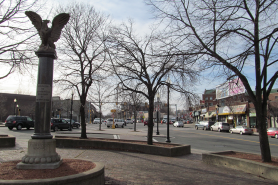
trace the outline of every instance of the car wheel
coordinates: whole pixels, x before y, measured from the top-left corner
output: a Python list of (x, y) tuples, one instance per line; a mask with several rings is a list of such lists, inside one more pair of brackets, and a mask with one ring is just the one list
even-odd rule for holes
[(54, 129), (54, 131), (58, 131), (59, 130), (58, 126), (55, 126)]
[(195, 129), (198, 130), (198, 126), (195, 126)]
[(69, 131), (73, 129), (73, 126), (69, 126), (68, 131), (69, 129)]
[(233, 132), (231, 129), (230, 131), (231, 135)]
[(276, 134), (275, 133), (275, 138), (278, 139), (278, 135)]
[(31, 129), (29, 128), (31, 127), (26, 127), (27, 130)]
[(115, 128), (118, 128), (118, 125), (116, 123)]
[(124, 128), (124, 125), (122, 125), (122, 128)]
[(221, 130), (222, 129), (218, 128), (218, 132), (221, 132)]
[(204, 132), (206, 129), (206, 127), (203, 127)]
[(12, 127), (8, 127), (9, 130), (12, 130), (14, 128)]
[(80, 126), (78, 125), (76, 127), (78, 130)]
[(240, 133), (241, 136), (243, 134), (241, 130)]
[(17, 130), (21, 130), (22, 129), (22, 125), (20, 124), (18, 125), (17, 126)]
[(106, 127), (109, 128), (109, 126)]
[(211, 131), (213, 131), (213, 128), (211, 126)]

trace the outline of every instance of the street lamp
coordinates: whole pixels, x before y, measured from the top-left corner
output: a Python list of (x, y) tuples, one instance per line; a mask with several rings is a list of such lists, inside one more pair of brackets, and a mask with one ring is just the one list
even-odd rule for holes
[(15, 98), (14, 101), (14, 115), (16, 115), (16, 109), (15, 108), (17, 100)]
[(159, 102), (160, 96), (158, 92), (157, 97), (157, 130), (156, 135), (160, 135), (159, 130), (159, 121), (158, 123), (159, 115), (159, 109), (160, 107)]
[(72, 124), (71, 126), (72, 120), (72, 113), (73, 99), (73, 90), (72, 93), (71, 102), (71, 106), (70, 119), (70, 126), (69, 131), (72, 131)]
[(18, 114), (19, 112), (19, 105), (15, 106), (17, 107), (17, 114), (15, 115), (20, 115)]
[(170, 142), (169, 131), (169, 120), (170, 122), (169, 117), (169, 101), (170, 87), (170, 80), (169, 75), (166, 81), (167, 83), (167, 137), (166, 142), (170, 143), (171, 141)]

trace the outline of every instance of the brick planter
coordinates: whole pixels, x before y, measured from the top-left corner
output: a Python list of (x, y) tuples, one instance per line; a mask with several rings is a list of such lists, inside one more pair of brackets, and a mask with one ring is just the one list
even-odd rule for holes
[(15, 145), (15, 139), (16, 141), (15, 137), (13, 137), (6, 135), (0, 135), (0, 147), (14, 147)]
[(226, 153), (233, 152), (231, 151), (223, 151), (225, 152), (207, 153), (202, 154), (202, 161), (207, 164), (210, 164), (219, 166), (223, 166), (234, 169), (243, 171), (249, 173), (259, 176), (269, 179), (273, 180), (278, 181), (278, 167), (266, 164), (253, 161), (249, 160), (232, 157), (226, 156), (220, 154)]
[(56, 147), (61, 148), (66, 148), (99, 149), (115, 150), (124, 151), (135, 152), (149, 154), (165, 156), (172, 157), (177, 156), (186, 155), (191, 153), (191, 150), (190, 145), (183, 145), (163, 143), (154, 143), (154, 145), (147, 145), (147, 143), (143, 141), (126, 140), (94, 139), (82, 139), (71, 137), (67, 137), (57, 136), (55, 137), (56, 141)]

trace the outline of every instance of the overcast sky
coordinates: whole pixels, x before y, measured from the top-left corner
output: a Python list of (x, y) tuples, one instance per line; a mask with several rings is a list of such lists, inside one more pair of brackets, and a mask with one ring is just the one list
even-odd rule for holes
[[(129, 18), (133, 19), (135, 23), (137, 29), (141, 32), (146, 32), (149, 26), (154, 20), (152, 19), (152, 15), (150, 11), (150, 7), (146, 6), (143, 0), (80, 0), (77, 2), (84, 2), (92, 4), (97, 10), (106, 13), (104, 14), (110, 15), (111, 19), (117, 22), (125, 21)], [(15, 93), (16, 91), (20, 91), (26, 94), (36, 95), (36, 85), (37, 81), (36, 76), (37, 76), (36, 71), (33, 75), (33, 78), (31, 78), (27, 75), (23, 76), (18, 74), (14, 74), (3, 80), (0, 80), (0, 92), (7, 93)], [(213, 79), (202, 79), (202, 83), (199, 84), (196, 91), (200, 96), (204, 91), (205, 89), (209, 89), (214, 88), (219, 84), (219, 81), (212, 80)], [(49, 0), (49, 5), (57, 5), (61, 2), (62, 6), (74, 1), (68, 0)], [(53, 95), (58, 95), (54, 88)], [(0, 71), (4, 69), (0, 69)]]

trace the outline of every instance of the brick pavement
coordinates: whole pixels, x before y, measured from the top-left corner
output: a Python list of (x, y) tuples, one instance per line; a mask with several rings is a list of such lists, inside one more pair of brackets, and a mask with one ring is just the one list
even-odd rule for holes
[[(167, 157), (144, 154), (117, 151), (95, 150), (73, 149), (63, 149), (57, 148), (57, 152), (64, 158), (70, 158), (89, 159), (96, 162), (101, 162), (105, 164), (105, 184), (110, 185), (170, 185), (196, 185), (203, 184), (210, 185), (221, 184), (233, 185), (235, 184), (240, 185), (244, 185), (248, 184), (257, 185), (267, 184), (270, 185), (278, 184), (277, 182), (261, 178), (254, 175), (222, 167), (212, 166), (201, 163), (201, 154), (194, 153), (186, 156), (176, 157)], [(27, 146), (26, 141), (18, 141), (16, 148), (2, 149), (0, 152), (0, 162), (4, 161), (20, 159), (23, 155), (24, 156), (27, 150)]]
[[(105, 166), (105, 184), (110, 185), (180, 185), (223, 185), (247, 185), (245, 184), (259, 185), (266, 184), (271, 185), (278, 184), (277, 182), (261, 178), (254, 175), (223, 167), (220, 167), (203, 164), (201, 160), (201, 153), (206, 152), (207, 151), (196, 150), (192, 149), (192, 154), (179, 157), (167, 157), (144, 154), (136, 153), (106, 150), (65, 149), (57, 148), (57, 152), (64, 158), (71, 158), (88, 159), (97, 162), (102, 162)], [(21, 159), (26, 154), (27, 150), (28, 139), (16, 139), (16, 146), (12, 148), (2, 148), (0, 151), (0, 162)], [(142, 133), (134, 133), (129, 135), (125, 135), (125, 137), (132, 137), (133, 134), (135, 138), (140, 138)]]

